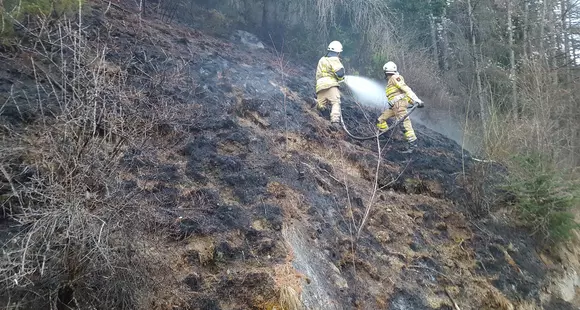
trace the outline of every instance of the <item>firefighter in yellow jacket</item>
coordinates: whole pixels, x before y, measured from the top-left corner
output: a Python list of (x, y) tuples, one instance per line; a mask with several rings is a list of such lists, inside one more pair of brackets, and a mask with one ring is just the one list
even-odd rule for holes
[[(382, 113), (378, 119), (377, 128), (382, 131), (388, 130), (387, 119), (394, 117), (398, 120), (405, 116), (407, 113), (407, 108), (408, 104), (417, 104), (419, 108), (423, 108), (424, 104), (405, 82), (403, 76), (399, 75), (396, 64), (390, 61), (383, 66), (383, 70), (387, 79), (386, 94), (390, 107), (390, 108)], [(402, 153), (411, 153), (416, 148), (417, 142), (416, 143), (417, 138), (413, 129), (411, 121), (408, 116), (403, 122), (403, 133), (405, 138), (409, 144), (407, 149)]]
[(318, 110), (323, 111), (327, 109), (327, 104), (331, 103), (331, 108), (330, 118), (333, 128), (339, 128), (341, 116), (340, 98), (339, 83), (343, 82), (345, 78), (345, 72), (344, 67), (340, 61), (339, 56), (343, 49), (342, 44), (338, 41), (332, 41), (327, 48), (327, 54), (319, 60), (316, 72), (316, 84), (317, 106)]

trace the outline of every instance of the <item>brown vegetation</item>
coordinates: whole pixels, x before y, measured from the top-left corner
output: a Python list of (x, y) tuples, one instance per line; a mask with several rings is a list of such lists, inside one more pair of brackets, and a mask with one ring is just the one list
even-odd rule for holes
[[(54, 22), (46, 17), (28, 21), (22, 31), (26, 38), (11, 45), (16, 50), (7, 61), (20, 61), (35, 83), (8, 94), (2, 108), (11, 107), (34, 116), (26, 126), (3, 126), (1, 146), (2, 176), (10, 185), (11, 191), (1, 196), (3, 218), (16, 228), (15, 233), (4, 245), (0, 269), (1, 297), (8, 309), (29, 309), (49, 306), (55, 309), (84, 308), (97, 304), (110, 309), (132, 308), (143, 301), (142, 296), (155, 295), (162, 281), (175, 281), (162, 276), (168, 269), (167, 263), (147, 249), (159, 246), (153, 239), (142, 239), (151, 223), (146, 207), (138, 204), (134, 197), (147, 188), (126, 189), (122, 175), (127, 172), (122, 158), (126, 152), (142, 145), (159, 131), (158, 126), (173, 116), (171, 110), (154, 103), (155, 97), (144, 95), (145, 88), (135, 87), (125, 67), (109, 62), (107, 55), (112, 49), (109, 33), (89, 33), (83, 19), (64, 18)], [(152, 90), (166, 83), (175, 83), (171, 76), (157, 75), (164, 80), (151, 86)], [(162, 272), (150, 273), (151, 267)]]
[[(172, 24), (166, 25), (144, 13), (161, 12), (165, 23), (177, 15), (193, 23), (208, 19), (205, 30), (219, 36), (227, 35), (229, 25), (241, 21), (210, 7), (197, 20), (195, 2), (173, 1), (148, 5), (141, 0), (139, 9), (107, 2), (93, 4), (92, 14), (54, 20), (43, 17), (18, 26), (11, 53), (2, 53), (8, 64), (23, 63), (15, 90), (0, 94), (0, 115), (13, 108), (19, 122), (2, 122), (0, 179), (1, 229), (8, 227), (0, 265), (1, 304), (13, 309), (45, 308), (170, 309), (224, 308), (299, 309), (309, 288), (324, 288), (333, 304), (364, 308), (388, 307), (399, 302), (409, 307), (514, 309), (535, 307), (544, 276), (533, 249), (535, 243), (503, 224), (468, 218), (484, 217), (496, 207), (499, 199), (488, 181), (498, 167), (491, 162), (470, 163), (456, 145), (426, 129), (418, 157), (401, 157), (399, 137), (389, 136), (388, 142), (352, 143), (326, 127), (327, 123), (309, 109), (306, 70), (278, 55), (237, 50), (238, 46)], [(527, 75), (539, 66), (520, 67), (517, 86), (530, 92), (524, 109), (501, 110), (489, 73), (502, 71), (485, 67), (471, 33), (465, 23), (455, 28), (456, 36), (434, 36), (436, 51), (427, 47), (417, 48), (417, 38), (396, 26), (409, 21), (389, 11), (396, 2), (374, 0), (361, 2), (315, 1), (307, 4), (318, 10), (301, 9), (307, 29), (320, 29), (314, 42), (304, 43), (313, 50), (323, 46), (329, 36), (362, 37), (349, 43), (360, 48), (360, 59), (345, 61), (374, 73), (385, 59), (395, 59), (421, 94), (431, 94), (432, 105), (461, 116), (466, 128), (474, 131), (485, 125), (485, 152), (494, 158), (504, 159), (513, 148), (523, 153), (552, 148), (560, 166), (573, 165), (560, 145), (574, 146), (564, 130), (571, 120), (555, 124), (554, 117), (568, 117), (564, 108), (551, 109), (549, 114), (536, 96), (558, 97), (544, 70)], [(489, 120), (466, 105), (450, 102), (459, 98), (486, 99), (491, 109)], [(430, 27), (448, 21), (436, 10), (426, 14)], [(265, 98), (250, 85), (258, 79), (273, 96)], [(288, 226), (306, 232), (292, 245)], [(295, 270), (305, 260), (314, 279)], [(530, 135), (514, 136), (510, 126), (525, 128)], [(445, 56), (450, 49), (446, 42), (462, 47), (452, 56)], [(367, 110), (347, 111), (362, 121)], [(562, 187), (552, 182), (555, 197), (561, 198)], [(263, 12), (285, 15), (264, 3)], [(551, 140), (543, 126), (549, 126), (557, 139)], [(360, 121), (356, 126), (371, 129), (373, 124)], [(533, 300), (518, 301), (525, 290)], [(475, 83), (481, 82), (486, 94), (483, 98)], [(465, 3), (456, 3), (452, 7), (458, 11)]]

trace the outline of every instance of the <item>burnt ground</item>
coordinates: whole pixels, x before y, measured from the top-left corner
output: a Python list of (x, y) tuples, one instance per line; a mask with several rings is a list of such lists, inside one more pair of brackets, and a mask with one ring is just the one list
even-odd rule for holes
[[(148, 236), (164, 243), (153, 251), (165, 252), (175, 273), (170, 292), (145, 307), (151, 309), (275, 309), (281, 289), (291, 288), (302, 294), (302, 303), (309, 309), (454, 309), (453, 300), (462, 309), (510, 309), (522, 303), (545, 304), (546, 309), (572, 309), (564, 301), (542, 297), (549, 270), (539, 258), (538, 246), (527, 232), (513, 227), (485, 177), (491, 172), (501, 174), (503, 168), (475, 163), (454, 141), (418, 125), (419, 150), (410, 156), (400, 152), (406, 147), (399, 132), (380, 141), (384, 149), (378, 176), (378, 190), (367, 221), (358, 239), (354, 237), (371, 198), (377, 161), (376, 141), (357, 142), (330, 128), (328, 122), (313, 109), (312, 65), (293, 60), (282, 62), (273, 50), (252, 48), (235, 40), (219, 39), (175, 23), (162, 23), (155, 15), (147, 16), (140, 27), (129, 12), (113, 6), (105, 16), (99, 4), (93, 4), (89, 21), (97, 27), (113, 26), (107, 60), (125, 67), (132, 83), (149, 85), (151, 76), (170, 73), (179, 83), (152, 85), (146, 94), (154, 98), (168, 98), (183, 111), (156, 125), (157, 136), (143, 146), (127, 148), (121, 160), (126, 170), (122, 177), (127, 190), (139, 189), (136, 201), (151, 214)], [(5, 58), (0, 74), (0, 98), (15, 88), (25, 91), (34, 84), (15, 54)], [(2, 113), (2, 121), (21, 128), (34, 121), (34, 115), (8, 104)], [(344, 101), (344, 118), (358, 132), (368, 132), (368, 125), (358, 122), (366, 117), (347, 96)], [(378, 111), (365, 111), (375, 118)]]

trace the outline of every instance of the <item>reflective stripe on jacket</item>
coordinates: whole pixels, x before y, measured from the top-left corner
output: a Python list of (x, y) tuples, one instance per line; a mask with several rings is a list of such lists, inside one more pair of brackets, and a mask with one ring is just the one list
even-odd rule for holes
[(393, 74), (389, 79), (387, 83), (386, 90), (386, 95), (389, 101), (393, 104), (397, 101), (404, 99), (408, 102), (418, 101), (418, 97), (416, 95), (411, 89), (405, 82), (403, 77), (398, 74)]
[(319, 60), (316, 72), (316, 91), (317, 93), (322, 90), (337, 86), (339, 85), (339, 81), (344, 78), (339, 78), (335, 73), (344, 67), (340, 61), (339, 57), (328, 57), (324, 56)]

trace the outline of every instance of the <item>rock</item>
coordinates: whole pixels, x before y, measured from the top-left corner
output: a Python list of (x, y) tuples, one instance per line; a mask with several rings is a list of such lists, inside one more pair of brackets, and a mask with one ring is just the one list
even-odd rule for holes
[(391, 296), (389, 303), (388, 309), (397, 310), (420, 309), (425, 309), (427, 308), (418, 292), (414, 292), (407, 289), (397, 289)]
[(569, 310), (578, 309), (574, 307), (574, 306), (567, 302), (557, 297), (553, 296), (551, 297), (549, 304), (545, 305), (544, 309), (557, 310)]
[(346, 289), (348, 288), (348, 284), (346, 280), (342, 277), (337, 274), (333, 274), (334, 282), (335, 285), (340, 289)]
[(336, 273), (338, 274), (340, 273), (340, 269), (335, 265), (334, 264), (329, 262), (329, 265), (332, 270)]
[(263, 231), (267, 229), (267, 223), (266, 225), (262, 219), (260, 219), (252, 222), (252, 228), (259, 231)]
[(557, 286), (559, 293), (561, 299), (568, 302), (572, 301), (575, 298), (577, 289), (580, 288), (580, 277), (576, 271), (572, 269), (572, 272), (568, 272), (558, 281)]
[(238, 41), (252, 49), (264, 49), (265, 45), (259, 40), (257, 36), (248, 32), (241, 30), (236, 30), (234, 34), (232, 36), (232, 40)]

